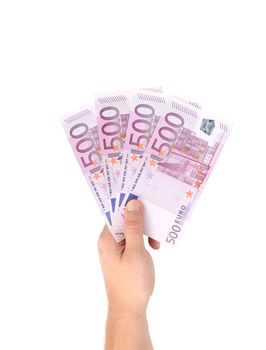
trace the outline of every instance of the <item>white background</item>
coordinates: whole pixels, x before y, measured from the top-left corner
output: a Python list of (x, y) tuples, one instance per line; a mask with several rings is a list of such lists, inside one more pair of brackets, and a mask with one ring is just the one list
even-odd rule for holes
[(97, 239), (103, 225), (103, 221), (69, 146), (58, 118), (87, 103), (92, 93), (142, 86), (163, 86), (180, 97), (197, 100), (208, 110), (234, 123), (234, 129), (176, 250), (163, 249), (153, 253), (157, 276), (156, 287), (149, 309), (149, 322), (155, 350), (238, 349), (266, 350), (266, 295), (265, 272), (266, 263), (265, 190), (265, 61), (265, 12), (262, 1), (137, 1), (92, 1), (88, 0), (62, 1), (5, 0), (0, 3), (1, 68), (0, 180), (0, 350), (103, 349), (106, 309), (105, 293), (97, 253)]

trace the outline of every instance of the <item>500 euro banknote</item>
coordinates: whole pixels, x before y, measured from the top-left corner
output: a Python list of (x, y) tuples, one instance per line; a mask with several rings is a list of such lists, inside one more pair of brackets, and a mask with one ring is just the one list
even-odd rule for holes
[[(111, 220), (109, 202), (106, 190), (106, 182), (103, 173), (102, 166), (102, 162), (99, 145), (98, 129), (95, 115), (92, 109), (86, 108), (78, 112), (65, 116), (62, 120), (62, 124), (75, 156), (98, 205), (105, 218), (105, 220), (110, 230), (111, 230)], [(120, 239), (119, 235), (114, 235), (114, 237), (118, 242)]]
[(97, 118), (99, 139), (100, 146), (102, 157), (103, 170), (107, 186), (107, 191), (110, 202), (111, 214), (115, 213), (116, 202), (116, 198), (118, 190), (118, 181), (121, 171), (121, 164), (123, 147), (128, 123), (129, 111), (129, 103), (127, 95), (123, 92), (119, 93), (95, 95), (95, 109)]
[(139, 197), (144, 203), (146, 212), (145, 232), (158, 241), (171, 245), (175, 245), (177, 239), (181, 234), (190, 213), (212, 170), (230, 131), (230, 125), (187, 103), (170, 98), (162, 116), (159, 120), (132, 181), (130, 192), (126, 196), (116, 217), (115, 230), (122, 231), (123, 215), (123, 209), (128, 200)]
[(130, 103), (130, 110), (126, 135), (124, 145), (124, 149), (122, 154), (121, 171), (118, 184), (117, 199), (117, 205), (116, 209), (118, 210), (126, 194), (130, 189), (130, 184), (140, 162), (142, 156), (149, 142), (151, 136), (165, 107), (166, 103), (164, 96), (160, 93), (153, 91), (139, 90), (131, 94)]

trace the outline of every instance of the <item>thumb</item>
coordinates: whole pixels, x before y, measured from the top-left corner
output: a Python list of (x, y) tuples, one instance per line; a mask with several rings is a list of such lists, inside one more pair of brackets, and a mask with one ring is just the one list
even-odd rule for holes
[(126, 248), (132, 248), (130, 247), (139, 248), (144, 248), (143, 230), (144, 226), (144, 210), (143, 205), (140, 201), (136, 200), (132, 200), (127, 203), (125, 214), (125, 219), (124, 228), (126, 240)]

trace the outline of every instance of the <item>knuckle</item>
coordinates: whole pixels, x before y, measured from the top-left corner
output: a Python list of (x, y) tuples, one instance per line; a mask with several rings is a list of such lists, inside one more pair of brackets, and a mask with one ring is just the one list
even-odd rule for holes
[(139, 227), (140, 227), (140, 223), (138, 221), (134, 220), (126, 220), (125, 223), (126, 228), (130, 228), (135, 229)]

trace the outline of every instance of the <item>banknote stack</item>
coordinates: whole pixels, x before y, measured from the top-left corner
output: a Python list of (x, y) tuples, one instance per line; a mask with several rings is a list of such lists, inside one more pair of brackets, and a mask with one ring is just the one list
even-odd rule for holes
[(174, 96), (165, 94), (159, 89), (141, 89), (132, 91), (100, 94), (94, 96), (94, 103), (85, 108), (64, 117), (62, 121), (63, 126), (76, 158), (114, 239), (118, 242), (124, 239), (123, 225), (125, 205), (132, 199), (141, 199), (145, 208), (145, 234), (158, 241), (173, 247), (183, 233), (185, 226), (189, 219), (193, 208), (203, 189), (230, 132), (230, 124), (204, 111), (195, 103), (188, 102)]

